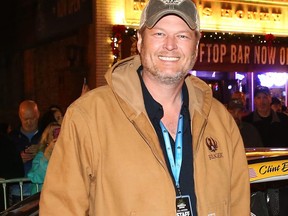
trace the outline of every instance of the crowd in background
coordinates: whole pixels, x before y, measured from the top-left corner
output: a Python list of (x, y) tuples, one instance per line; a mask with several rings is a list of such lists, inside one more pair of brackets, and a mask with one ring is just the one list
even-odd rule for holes
[[(52, 105), (41, 115), (36, 102), (32, 100), (24, 100), (19, 104), (18, 117), (19, 115), (20, 125), (12, 129), (10, 124), (5, 122), (0, 124), (1, 133), (0, 134), (0, 178), (4, 179), (21, 178), (25, 177), (30, 179), (32, 183), (23, 183), (23, 197), (26, 198), (38, 192), (42, 187), (44, 180), (48, 163), (58, 136), (60, 132), (64, 114), (63, 110), (57, 105)], [(18, 184), (11, 184), (7, 189), (7, 194), (8, 206), (15, 204), (21, 200), (20, 188)], [(3, 189), (1, 184), (0, 191), (0, 212), (4, 210)], [(88, 84), (83, 84), (81, 96), (90, 90)], [(36, 189), (36, 183), (40, 187)]]
[[(288, 116), (286, 112), (285, 105), (276, 97), (272, 97), (269, 87), (263, 86), (257, 86), (254, 91), (254, 102), (255, 110), (252, 112), (247, 112), (245, 94), (238, 92), (234, 94), (228, 104), (227, 108), (234, 118), (238, 126), (246, 148), (262, 147), (273, 148), (288, 148)], [(280, 181), (270, 182), (261, 185), (261, 189), (256, 183), (251, 188), (251, 193), (262, 193), (264, 202), (268, 202), (270, 206), (268, 209), (271, 216), (288, 215), (288, 208), (285, 202), (288, 198), (288, 181)], [(267, 214), (261, 213), (265, 215)]]

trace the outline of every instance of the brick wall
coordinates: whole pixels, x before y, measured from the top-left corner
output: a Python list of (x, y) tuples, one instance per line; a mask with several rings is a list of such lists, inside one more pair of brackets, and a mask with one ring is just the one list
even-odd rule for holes
[[(0, 115), (1, 121), (10, 122), (15, 126), (18, 121), (18, 106), (21, 101), (25, 99), (32, 99), (38, 102), (39, 108), (42, 113), (52, 104), (56, 104), (65, 110), (80, 94), (83, 81), (83, 76), (87, 77), (89, 86), (93, 88), (107, 84), (103, 76), (113, 63), (113, 58), (110, 43), (110, 38), (113, 24), (123, 24), (115, 22), (115, 14), (124, 13), (125, 5), (125, 0), (93, 0), (93, 22), (89, 25), (83, 27), (70, 35), (58, 38), (48, 43), (40, 44), (34, 47), (28, 48), (2, 57), (0, 52), (1, 59), (0, 64), (0, 88), (1, 92), (0, 97)], [(68, 67), (69, 63), (67, 59), (67, 48), (71, 45), (76, 45), (83, 49), (83, 62), (79, 65), (80, 69), (75, 71)]]
[(96, 40), (95, 38), (96, 56), (96, 86), (100, 86), (105, 84), (106, 82), (104, 78), (104, 75), (111, 66), (113, 62), (113, 58), (110, 45), (110, 38), (113, 24), (120, 24), (118, 23), (113, 23), (115, 14), (120, 10), (122, 10), (126, 7), (124, 7), (125, 0), (97, 0), (96, 5), (95, 30)]

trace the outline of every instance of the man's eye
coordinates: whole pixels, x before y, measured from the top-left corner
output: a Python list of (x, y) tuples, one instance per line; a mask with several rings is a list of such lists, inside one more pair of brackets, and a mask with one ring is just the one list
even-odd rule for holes
[(181, 39), (186, 39), (189, 38), (185, 35), (179, 35), (178, 37)]
[(155, 33), (156, 36), (163, 36), (164, 34), (160, 32)]

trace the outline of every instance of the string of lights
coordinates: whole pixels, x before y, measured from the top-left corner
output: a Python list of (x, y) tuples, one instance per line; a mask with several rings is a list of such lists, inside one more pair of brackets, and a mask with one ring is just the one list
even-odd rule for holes
[[(288, 43), (288, 37), (279, 37), (272, 34), (266, 34), (262, 35), (252, 34), (237, 33), (221, 32), (207, 32), (201, 31), (201, 40), (210, 41), (214, 43), (224, 42), (227, 43), (238, 43), (263, 44), (267, 44), (271, 46), (275, 45), (276, 46), (282, 45), (286, 46)], [(120, 46), (124, 37), (124, 35), (136, 38), (137, 29), (133, 28), (123, 25), (113, 25), (112, 29), (111, 40), (111, 48), (114, 60), (113, 64), (119, 60), (120, 54)]]
[(120, 56), (120, 46), (123, 40), (124, 36), (124, 35), (137, 38), (137, 29), (133, 28), (127, 27), (124, 25), (114, 25), (112, 28), (112, 34), (110, 39), (111, 41), (110, 46), (111, 44), (111, 49), (113, 56), (113, 63), (112, 65), (118, 61)]

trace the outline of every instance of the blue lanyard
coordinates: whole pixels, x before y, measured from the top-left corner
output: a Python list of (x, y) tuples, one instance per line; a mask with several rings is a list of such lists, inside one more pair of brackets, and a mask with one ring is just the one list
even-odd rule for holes
[(160, 120), (160, 124), (162, 131), (162, 132), (164, 139), (166, 150), (170, 165), (171, 169), (175, 182), (177, 188), (179, 188), (179, 181), (180, 173), (182, 162), (182, 148), (183, 120), (183, 116), (180, 114), (178, 122), (176, 138), (175, 143), (175, 161), (174, 158), (173, 153), (169, 136), (169, 132), (168, 131), (165, 127), (163, 123)]

